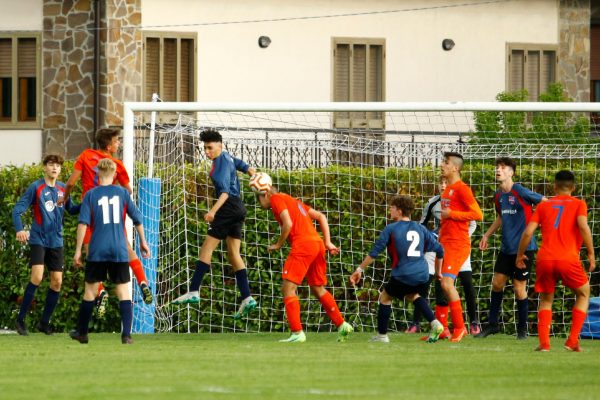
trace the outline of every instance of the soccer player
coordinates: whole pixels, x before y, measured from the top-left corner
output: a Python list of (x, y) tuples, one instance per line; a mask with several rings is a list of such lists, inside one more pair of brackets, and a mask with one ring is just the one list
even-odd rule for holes
[(82, 248), (87, 229), (92, 230), (85, 270), (85, 290), (79, 313), (76, 330), (70, 331), (70, 337), (83, 344), (88, 343), (88, 326), (95, 304), (95, 299), (99, 283), (107, 279), (116, 285), (115, 290), (118, 297), (122, 324), (121, 340), (123, 344), (132, 344), (131, 331), (133, 312), (129, 285), (130, 277), (128, 265), (129, 255), (124, 226), (126, 214), (132, 219), (139, 237), (141, 252), (144, 257), (149, 257), (150, 251), (145, 239), (142, 221), (142, 215), (131, 199), (129, 192), (124, 188), (113, 184), (117, 166), (113, 160), (106, 158), (97, 162), (98, 186), (88, 191), (82, 202), (77, 231), (77, 240), (74, 258), (74, 265), (82, 266), (81, 258)]
[[(282, 279), (282, 291), (287, 319), (290, 326), (291, 334), (288, 339), (281, 340), (281, 342), (306, 342), (306, 337), (302, 327), (300, 315), (300, 304), (297, 294), (297, 287), (301, 284), (305, 277), (312, 292), (319, 300), (328, 316), (338, 329), (338, 341), (343, 342), (353, 331), (352, 326), (345, 321), (333, 296), (325, 287), (327, 283), (326, 271), (327, 267), (325, 255), (326, 251), (333, 255), (339, 254), (339, 249), (331, 242), (329, 226), (325, 215), (287, 194), (280, 193), (273, 187), (268, 191), (257, 195), (262, 208), (266, 209), (270, 208), (281, 228), (281, 233), (277, 241), (268, 247), (269, 252), (280, 250), (287, 240), (291, 246), (291, 250), (283, 266)], [(320, 237), (313, 224), (313, 220), (317, 220), (324, 238)]]
[[(441, 172), (448, 184), (441, 196), (441, 219), (439, 240), (444, 248), (445, 255), (443, 260), (441, 285), (448, 302), (454, 328), (453, 334), (450, 340), (455, 343), (461, 341), (467, 333), (464, 323), (461, 300), (455, 286), (455, 280), (464, 262), (469, 258), (471, 250), (471, 243), (469, 235), (469, 221), (482, 221), (483, 214), (469, 186), (460, 179), (460, 174), (464, 161), (461, 154), (453, 152), (446, 152), (441, 163)], [(447, 315), (447, 308), (439, 310)]]
[(483, 251), (488, 249), (490, 236), (502, 226), (501, 245), (500, 252), (496, 260), (492, 282), (492, 288), (488, 323), (477, 337), (483, 338), (499, 332), (498, 320), (503, 296), (503, 291), (509, 278), (512, 278), (517, 308), (517, 340), (527, 339), (528, 332), (527, 328), (528, 306), (527, 283), (534, 257), (534, 253), (537, 249), (535, 238), (530, 242), (526, 250), (527, 258), (525, 262), (526, 269), (518, 269), (515, 264), (519, 241), (533, 212), (533, 207), (546, 198), (512, 181), (516, 170), (516, 162), (508, 157), (500, 157), (495, 160), (496, 178), (500, 186), (494, 195), (494, 200), (497, 216), (495, 220), (480, 241), (479, 248)]
[(401, 299), (405, 298), (413, 303), (416, 311), (418, 309), (431, 325), (431, 329), (428, 342), (436, 342), (444, 329), (443, 325), (435, 318), (426, 297), (420, 295), (428, 286), (429, 276), (427, 263), (424, 257), (425, 252), (435, 252), (437, 258), (436, 265), (436, 275), (439, 276), (444, 251), (433, 234), (422, 225), (409, 219), (414, 209), (414, 204), (410, 196), (394, 196), (390, 203), (390, 216), (395, 222), (388, 225), (381, 233), (373, 248), (353, 273), (350, 278), (350, 282), (353, 287), (359, 282), (366, 267), (373, 263), (377, 256), (387, 248), (388, 254), (392, 260), (391, 271), (391, 277), (380, 294), (377, 319), (378, 333), (371, 341), (388, 343), (389, 339), (387, 333), (393, 297)]
[(525, 270), (527, 257), (526, 251), (536, 229), (541, 225), (542, 243), (537, 255), (535, 291), (540, 293), (538, 313), (538, 326), (539, 344), (536, 351), (550, 351), (550, 329), (552, 321), (552, 308), (555, 286), (558, 280), (575, 292), (575, 302), (572, 312), (572, 323), (569, 336), (564, 345), (565, 350), (580, 352), (579, 335), (586, 317), (589, 304), (590, 288), (588, 278), (583, 268), (579, 255), (582, 243), (586, 246), (590, 272), (595, 270), (595, 257), (592, 236), (587, 221), (587, 207), (586, 202), (571, 196), (575, 189), (575, 178), (573, 172), (562, 170), (555, 175), (554, 189), (556, 196), (538, 205), (525, 230), (520, 241), (516, 258), (516, 264), (518, 268)]
[[(99, 185), (98, 169), (97, 164), (101, 159), (108, 158), (115, 162), (116, 166), (116, 174), (114, 183), (118, 182), (129, 194), (133, 194), (128, 174), (122, 162), (112, 155), (118, 152), (121, 144), (120, 135), (120, 130), (115, 128), (104, 128), (97, 131), (95, 138), (99, 150), (91, 149), (84, 150), (78, 157), (73, 167), (74, 169), (66, 184), (65, 195), (65, 200), (68, 199), (72, 190), (81, 177), (82, 185), (82, 199), (89, 190)], [(146, 304), (151, 304), (153, 300), (152, 292), (148, 284), (146, 276), (141, 262), (127, 240), (127, 248), (129, 256), (129, 264), (135, 276), (143, 295), (143, 299)], [(97, 297), (97, 309), (99, 317), (104, 314), (108, 296), (102, 284), (100, 282)], [(86, 247), (89, 243), (91, 235), (91, 231), (87, 230), (84, 240)]]
[(234, 158), (227, 152), (223, 150), (222, 135), (216, 130), (209, 129), (201, 132), (200, 139), (204, 144), (204, 150), (206, 155), (212, 162), (210, 177), (215, 188), (217, 200), (210, 210), (204, 216), (205, 222), (209, 224), (207, 235), (200, 250), (199, 260), (196, 264), (188, 292), (173, 300), (172, 304), (199, 304), (199, 290), (203, 277), (210, 267), (213, 252), (222, 240), (226, 240), (228, 259), (235, 273), (236, 282), (241, 294), (241, 304), (233, 319), (238, 319), (246, 316), (257, 307), (257, 302), (251, 295), (246, 267), (240, 253), (242, 230), (246, 215), (246, 209), (240, 197), (240, 186), (236, 171), (238, 170), (252, 176), (256, 171), (241, 160)]
[[(53, 334), (50, 320), (59, 299), (64, 265), (63, 236), (63, 218), (65, 209), (72, 215), (79, 212), (79, 206), (74, 206), (71, 201), (67, 201), (64, 206), (57, 206), (58, 200), (64, 196), (65, 184), (57, 180), (60, 174), (63, 162), (63, 156), (50, 154), (43, 158), (44, 177), (32, 183), (14, 206), (12, 214), (17, 240), (24, 244), (28, 242), (30, 246), (30, 256), (31, 276), (30, 281), (26, 288), (16, 322), (16, 330), (21, 335), (28, 336), (28, 330), (25, 322), (25, 318), (43, 277), (45, 263), (50, 273), (50, 284), (46, 297), (42, 316), (37, 326), (37, 330), (48, 335)], [(26, 231), (23, 226), (21, 215), (26, 212), (28, 208), (32, 208), (33, 218), (31, 231)]]

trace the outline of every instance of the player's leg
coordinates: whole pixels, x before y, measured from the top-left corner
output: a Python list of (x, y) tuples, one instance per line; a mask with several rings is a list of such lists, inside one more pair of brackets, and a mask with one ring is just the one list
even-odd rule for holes
[(550, 332), (552, 321), (552, 307), (556, 282), (554, 267), (553, 261), (542, 261), (538, 260), (536, 263), (536, 275), (535, 290), (539, 295), (538, 318), (538, 332), (539, 346), (535, 349), (538, 351), (550, 351)]
[(459, 276), (464, 293), (468, 318), (469, 316), (469, 333), (473, 335), (479, 334), (481, 331), (477, 315), (477, 303), (475, 289), (472, 280), (472, 276), (471, 257), (469, 256), (462, 266), (459, 272)]
[(579, 341), (579, 336), (587, 315), (589, 305), (590, 293), (590, 287), (588, 278), (582, 267), (580, 262), (565, 263), (564, 268), (564, 272), (560, 275), (564, 285), (572, 289), (576, 297), (572, 312), (572, 322), (569, 336), (564, 346), (566, 350), (580, 352)]
[(239, 319), (247, 315), (257, 307), (257, 302), (251, 295), (247, 271), (244, 261), (240, 255), (241, 239), (236, 237), (227, 236), (226, 240), (228, 259), (234, 271), (236, 280), (236, 284), (240, 292), (242, 301), (238, 310), (234, 315), (234, 319)]
[[(445, 295), (441, 285), (441, 281), (436, 279), (434, 284), (435, 304), (435, 317), (444, 327), (444, 331), (440, 337), (442, 339), (450, 338), (451, 334), (448, 328), (448, 320), (449, 310), (448, 301)], [(427, 340), (428, 336), (420, 338), (423, 340)]]
[(297, 288), (298, 284), (284, 278), (282, 285), (282, 292), (286, 316), (291, 332), (289, 339), (280, 340), (280, 342), (306, 342), (306, 337), (303, 331), (300, 315), (300, 304), (297, 295)]
[(446, 273), (442, 278), (441, 284), (447, 299), (448, 299), (450, 311), (453, 323), (453, 334), (450, 340), (454, 342), (458, 342), (463, 339), (467, 332), (464, 324), (464, 320), (462, 306), (459, 294), (455, 286), (455, 277), (448, 273)]
[(50, 277), (50, 285), (46, 296), (44, 308), (41, 319), (37, 326), (38, 331), (42, 332), (48, 335), (53, 333), (50, 324), (50, 320), (58, 302), (62, 283), (64, 263), (64, 253), (63, 248), (55, 248), (51, 249), (47, 249), (45, 257), (45, 263), (48, 268)]
[(380, 294), (377, 315), (377, 335), (371, 338), (371, 342), (378, 342), (389, 343), (389, 338), (387, 334), (390, 316), (391, 316), (393, 296), (387, 291), (395, 291), (394, 287), (393, 278), (390, 278), (390, 280)]
[(16, 331), (21, 335), (26, 336), (29, 334), (25, 320), (27, 314), (35, 296), (36, 291), (40, 284), (43, 278), (45, 253), (46, 249), (42, 246), (34, 245), (30, 245), (30, 264), (31, 270), (30, 281), (25, 289), (18, 315), (15, 324)]
[(530, 275), (531, 268), (535, 255), (533, 251), (528, 251), (524, 254), (528, 257), (525, 261), (526, 269), (518, 269), (514, 264), (516, 261), (516, 256), (514, 256), (513, 269), (513, 285), (515, 296), (515, 300), (517, 308), (517, 340), (523, 340), (527, 339), (528, 333), (527, 323), (528, 319), (528, 303), (527, 282)]
[(95, 299), (98, 284), (106, 278), (106, 266), (101, 263), (97, 263), (87, 262), (85, 269), (85, 286), (83, 299), (80, 306), (76, 329), (69, 332), (69, 336), (74, 340), (76, 340), (83, 344), (88, 343), (88, 331), (89, 323), (91, 319), (95, 303)]
[(499, 332), (499, 316), (502, 305), (504, 291), (509, 275), (511, 275), (514, 268), (514, 258), (511, 265), (510, 257), (501, 252), (500, 252), (495, 264), (490, 297), (490, 307), (488, 317), (488, 323), (483, 328), (481, 333), (475, 337), (484, 338), (488, 336)]
[(418, 310), (420, 314), (424, 316), (426, 320), (430, 323), (430, 333), (427, 338), (427, 342), (432, 343), (437, 341), (444, 330), (443, 325), (437, 320), (436, 320), (427, 300), (420, 295), (424, 288), (430, 285), (427, 283), (414, 287), (414, 289), (407, 288), (406, 292), (410, 292), (404, 296), (405, 299), (413, 303), (415, 311)]
[(203, 243), (199, 253), (199, 261), (197, 261), (193, 275), (190, 284), (188, 292), (180, 296), (171, 302), (173, 304), (195, 304), (199, 303), (199, 290), (203, 277), (210, 268), (210, 262), (214, 251), (221, 241), (222, 240), (207, 234)]
[(153, 297), (151, 289), (148, 284), (147, 278), (141, 261), (135, 252), (132, 248), (129, 242), (127, 241), (129, 263), (129, 267), (130, 267), (135, 276), (141, 291), (144, 303), (151, 304), (153, 300)]
[(130, 279), (127, 265), (116, 263), (112, 263), (109, 270), (111, 282), (116, 283), (115, 291), (119, 300), (119, 308), (121, 317), (122, 325), (121, 339), (123, 344), (132, 344), (131, 331), (133, 316), (133, 311), (131, 298), (128, 286)]

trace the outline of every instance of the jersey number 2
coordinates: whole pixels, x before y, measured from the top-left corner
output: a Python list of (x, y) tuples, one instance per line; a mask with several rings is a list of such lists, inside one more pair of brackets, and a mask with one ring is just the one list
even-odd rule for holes
[(110, 207), (112, 204), (112, 219), (113, 219), (112, 223), (116, 224), (120, 224), (119, 205), (119, 197), (115, 195), (109, 200), (108, 196), (103, 196), (98, 200), (98, 204), (102, 209), (103, 219), (103, 223), (107, 224), (111, 223), (110, 218)]
[(409, 242), (411, 242), (407, 254), (407, 256), (412, 257), (420, 257), (421, 253), (417, 248), (420, 242), (420, 238), (419, 234), (415, 231), (412, 231), (412, 230), (407, 232), (407, 236), (406, 237)]

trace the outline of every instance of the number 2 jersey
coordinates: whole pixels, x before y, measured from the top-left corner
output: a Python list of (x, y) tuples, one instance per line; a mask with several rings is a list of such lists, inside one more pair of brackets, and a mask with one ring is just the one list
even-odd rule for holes
[(115, 185), (99, 186), (88, 191), (85, 196), (82, 203), (78, 223), (88, 225), (92, 232), (87, 260), (94, 262), (128, 262), (128, 254), (125, 229), (125, 218), (127, 214), (136, 226), (142, 224), (142, 214), (135, 205), (126, 189)]
[(557, 196), (539, 204), (536, 209), (530, 221), (538, 223), (541, 227), (542, 241), (540, 248), (537, 254), (537, 260), (564, 260), (579, 261), (579, 254), (583, 241), (577, 222), (577, 216), (583, 216), (587, 217), (587, 206), (585, 201), (573, 197), (564, 195), (566, 196)]
[(444, 257), (444, 250), (433, 234), (422, 225), (413, 221), (400, 221), (387, 225), (381, 233), (368, 255), (375, 259), (387, 246), (388, 255), (391, 260), (391, 273), (393, 277), (408, 285), (415, 286), (427, 282), (429, 278), (429, 269), (427, 261), (424, 257), (424, 253), (429, 252), (435, 252), (438, 259)]

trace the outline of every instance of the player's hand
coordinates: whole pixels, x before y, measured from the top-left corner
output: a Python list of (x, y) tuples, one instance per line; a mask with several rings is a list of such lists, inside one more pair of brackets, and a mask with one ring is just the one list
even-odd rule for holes
[(330, 242), (328, 243), (326, 243), (325, 246), (330, 255), (337, 255), (340, 253), (340, 249), (334, 245)]
[(209, 223), (213, 222), (213, 221), (215, 217), (215, 213), (211, 211), (210, 211), (204, 215), (204, 218), (205, 222)]
[(82, 267), (81, 256), (81, 250), (76, 250), (73, 259), (74, 266), (77, 268), (81, 268)]
[(526, 267), (525, 262), (523, 261), (528, 260), (528, 257), (524, 254), (521, 255), (517, 255), (515, 264), (517, 268), (521, 269), (525, 269)]
[(443, 219), (448, 218), (450, 217), (451, 209), (449, 208), (443, 208), (441, 211), (441, 218)]
[(488, 249), (489, 246), (488, 241), (488, 237), (484, 235), (480, 241), (479, 244), (479, 249), (483, 251)]
[(29, 231), (23, 230), (16, 233), (16, 238), (20, 243), (24, 243), (24, 244), (28, 242), (30, 235)]
[(251, 176), (255, 175), (256, 171), (257, 170), (253, 167), (249, 167), (247, 171), (247, 173), (250, 177)]
[(282, 245), (278, 244), (280, 243), (274, 243), (276, 244), (269, 245), (267, 249), (270, 252), (277, 251), (281, 249)]
[(359, 283), (362, 277), (362, 273), (361, 271), (357, 269), (352, 274), (349, 279), (351, 285), (354, 286)]
[(59, 197), (56, 203), (57, 208), (58, 207), (62, 207), (66, 202), (67, 198), (66, 199), (63, 195), (63, 197)]
[(441, 271), (439, 272), (434, 274), (434, 277), (436, 280), (441, 282), (441, 281), (443, 277), (441, 273)]
[(148, 245), (145, 241), (140, 244), (140, 248), (141, 252), (143, 258), (149, 258), (151, 254), (151, 253), (150, 249)]
[(593, 272), (595, 269), (595, 258), (593, 254), (590, 255), (588, 252), (589, 271), (589, 272)]

